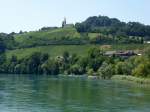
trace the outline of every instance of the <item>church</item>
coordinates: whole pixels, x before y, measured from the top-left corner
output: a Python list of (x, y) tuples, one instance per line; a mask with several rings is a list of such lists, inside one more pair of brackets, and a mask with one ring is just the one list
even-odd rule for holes
[(65, 17), (62, 23), (62, 28), (67, 28), (74, 27), (74, 24), (67, 24), (66, 18)]

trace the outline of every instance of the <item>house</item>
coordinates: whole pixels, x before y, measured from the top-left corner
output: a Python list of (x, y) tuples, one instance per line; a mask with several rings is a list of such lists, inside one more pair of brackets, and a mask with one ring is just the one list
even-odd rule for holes
[(107, 56), (111, 57), (115, 55), (113, 54), (116, 54), (116, 51), (107, 51), (107, 53), (106, 51), (104, 55)]
[(122, 52), (118, 52), (114, 55), (125, 58), (129, 58), (129, 57), (137, 55), (134, 51), (124, 51), (126, 52), (120, 51)]
[(132, 56), (139, 55), (137, 54), (133, 51), (107, 51), (107, 53), (106, 51), (104, 55), (107, 56), (111, 57), (115, 56), (124, 58), (128, 58)]

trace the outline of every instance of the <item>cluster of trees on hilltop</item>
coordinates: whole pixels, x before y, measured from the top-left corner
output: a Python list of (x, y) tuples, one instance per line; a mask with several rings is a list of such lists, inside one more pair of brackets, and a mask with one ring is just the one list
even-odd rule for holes
[(16, 45), (17, 47), (17, 42), (15, 41), (14, 36), (15, 33), (5, 34), (7, 33), (0, 33), (0, 53), (2, 51), (3, 52), (7, 49), (15, 49)]
[(105, 56), (103, 51), (98, 48), (93, 47), (95, 48), (90, 49), (88, 55), (83, 57), (79, 56), (75, 54), (70, 55), (68, 52), (64, 52), (62, 56), (58, 57), (54, 57), (56, 58), (50, 56), (46, 53), (34, 52), (31, 56), (23, 58), (24, 59), (17, 59), (17, 57), (13, 55), (10, 59), (6, 59), (6, 58), (5, 54), (1, 54), (0, 57), (0, 73), (22, 74), (40, 74), (55, 75), (62, 74), (71, 75), (69, 74), (80, 75), (86, 74), (91, 75), (98, 76), (105, 79), (110, 78), (114, 75), (118, 74), (119, 75), (131, 75), (139, 77), (149, 77), (150, 75), (150, 47), (149, 49), (145, 51), (145, 55), (132, 57), (128, 59), (123, 59), (120, 57), (116, 57), (118, 56), (111, 57)]
[(85, 21), (81, 23), (76, 23), (76, 25), (75, 26), (78, 32), (93, 32), (107, 34), (117, 35), (126, 36), (134, 36), (145, 37), (145, 39), (149, 39), (150, 41), (150, 27), (149, 25), (145, 25), (138, 22), (127, 22), (129, 23), (122, 22), (119, 20), (115, 18), (110, 18), (106, 16), (93, 16), (95, 17), (90, 17)]

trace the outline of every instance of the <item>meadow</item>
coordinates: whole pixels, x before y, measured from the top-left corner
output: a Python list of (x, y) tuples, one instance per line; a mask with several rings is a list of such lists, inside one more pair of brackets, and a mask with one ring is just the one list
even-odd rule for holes
[(16, 55), (19, 59), (23, 58), (27, 56), (29, 56), (34, 52), (38, 52), (47, 53), (51, 56), (54, 57), (59, 56), (63, 54), (63, 52), (67, 51), (71, 54), (76, 54), (80, 56), (85, 56), (87, 55), (90, 48), (97, 47), (105, 51), (117, 50), (121, 51), (126, 50), (132, 50), (136, 51), (141, 52), (146, 48), (149, 46), (150, 46), (149, 44), (120, 44), (121, 45), (117, 44), (119, 45), (55, 45), (41, 46), (29, 48), (24, 48), (12, 50), (7, 50), (6, 53), (7, 58), (9, 58), (13, 55)]

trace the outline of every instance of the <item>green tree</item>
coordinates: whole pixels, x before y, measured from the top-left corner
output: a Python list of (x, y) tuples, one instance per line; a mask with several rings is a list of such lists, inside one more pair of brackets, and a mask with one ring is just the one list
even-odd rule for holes
[(42, 64), (41, 68), (42, 68), (44, 74), (53, 75), (58, 75), (59, 73), (59, 67), (58, 63), (54, 60), (52, 59), (50, 59), (47, 61), (43, 64)]
[(94, 70), (92, 69), (88, 69), (87, 73), (89, 76), (93, 76), (94, 74)]
[(106, 78), (110, 79), (114, 74), (114, 69), (113, 65), (109, 64), (105, 62), (103, 62), (102, 66), (99, 68), (98, 73), (101, 78), (106, 79)]
[(6, 45), (3, 39), (1, 37), (0, 40), (0, 54), (4, 53), (6, 49)]
[(120, 75), (124, 75), (124, 69), (125, 63), (123, 62), (118, 62), (115, 68), (115, 70), (116, 74)]
[(145, 77), (150, 76), (150, 63), (148, 62), (144, 62), (146, 63), (142, 63), (138, 65), (135, 69), (133, 69), (132, 73), (134, 76), (141, 77)]
[(64, 53), (63, 51), (63, 56), (65, 64), (66, 63), (68, 63), (70, 54), (68, 53), (70, 52), (65, 51)]
[(77, 64), (73, 65), (72, 65), (70, 69), (70, 73), (72, 74), (79, 75), (83, 74), (83, 68)]

